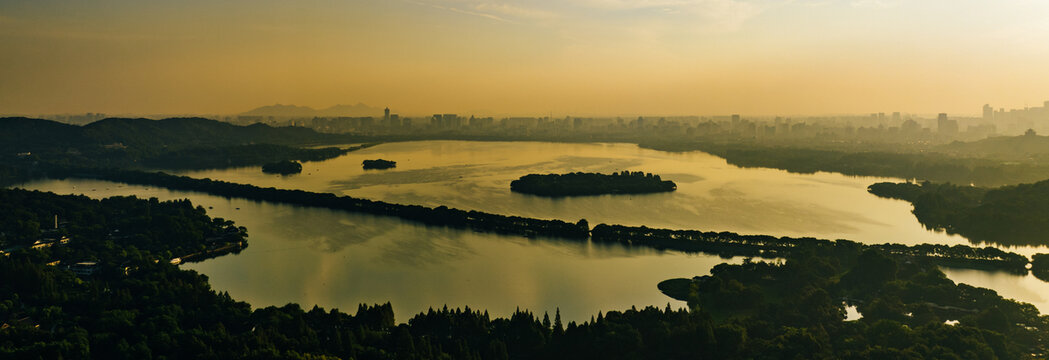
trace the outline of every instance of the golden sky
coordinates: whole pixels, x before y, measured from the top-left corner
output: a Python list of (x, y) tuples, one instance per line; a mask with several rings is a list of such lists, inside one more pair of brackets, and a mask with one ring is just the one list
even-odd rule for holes
[(699, 115), (732, 113), (778, 115), (890, 112), (977, 114), (984, 103), (1009, 108), (1040, 105), (1049, 95), (1049, 1), (1037, 0), (506, 0), (244, 1), (2, 0), (0, 8), (0, 114), (84, 113), (139, 114), (236, 113), (275, 103), (322, 107), (360, 102), (406, 114), (447, 113), (486, 115)]

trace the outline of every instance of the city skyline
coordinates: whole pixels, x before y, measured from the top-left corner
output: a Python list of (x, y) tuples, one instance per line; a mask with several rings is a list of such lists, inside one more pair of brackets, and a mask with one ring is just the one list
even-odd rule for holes
[(287, 4), (276, 2), (188, 2), (172, 5), (115, 0), (91, 3), (10, 1), (0, 4), (0, 45), (17, 55), (0, 58), (0, 114), (104, 113), (109, 114), (235, 114), (263, 104), (292, 104), (322, 108), (333, 104), (362, 102), (376, 107), (393, 106), (402, 114), (453, 113), (590, 116), (648, 114), (666, 115), (743, 114), (779, 115), (893, 112), (979, 116), (982, 103), (1008, 109), (1038, 106), (1049, 96), (1049, 76), (1043, 65), (1049, 61), (1049, 4), (1019, 0), (990, 3), (976, 2), (705, 0), (627, 2), (610, 0), (544, 1), (531, 2), (459, 0), (366, 2), (352, 1)]
[[(340, 117), (383, 117), (384, 110), (397, 111), (397, 107), (389, 105), (381, 106), (359, 103), (352, 105), (340, 104), (316, 107), (302, 105), (278, 103), (260, 106), (244, 111), (225, 113), (194, 113), (190, 112), (170, 113), (135, 113), (71, 112), (31, 113), (4, 113), (0, 112), (0, 116), (17, 116), (51, 118), (58, 116), (79, 116), (93, 118), (97, 120), (113, 117), (141, 117), (158, 119), (168, 117), (188, 116), (193, 117), (220, 117), (256, 115), (281, 118)], [(800, 118), (815, 117), (862, 117), (866, 116), (886, 118), (893, 116), (897, 122), (907, 118), (936, 119), (944, 112), (923, 113), (904, 111), (851, 112), (831, 113), (791, 113), (749, 114), (728, 111), (723, 113), (697, 113), (685, 114), (663, 113), (641, 113), (637, 112), (617, 114), (602, 113), (592, 114), (562, 114), (549, 112), (501, 113), (458, 113), (464, 116), (495, 117), (576, 118), (580, 117), (589, 118), (644, 117), (697, 118), (720, 117), (735, 115), (741, 115), (754, 118), (770, 119), (778, 117), (796, 117)], [(1049, 100), (1045, 100), (1035, 106), (1028, 104), (1018, 108), (1000, 107), (987, 104), (968, 112), (946, 113), (953, 118), (968, 118), (989, 121), (1000, 120), (1033, 111), (1038, 112), (1037, 117), (1042, 117), (1040, 112), (1049, 110)], [(414, 117), (428, 117), (434, 114), (449, 113), (439, 108), (395, 115)], [(293, 114), (278, 114), (287, 111), (299, 111)]]

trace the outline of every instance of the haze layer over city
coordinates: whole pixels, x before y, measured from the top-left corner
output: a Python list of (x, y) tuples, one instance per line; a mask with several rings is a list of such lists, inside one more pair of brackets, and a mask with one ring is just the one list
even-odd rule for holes
[(0, 249), (0, 358), (569, 359), (1043, 359), (1049, 357), (1049, 115), (1049, 3), (1033, 1), (771, 0), (472, 0), (147, 2), (120, 0), (87, 1), (0, 1)]

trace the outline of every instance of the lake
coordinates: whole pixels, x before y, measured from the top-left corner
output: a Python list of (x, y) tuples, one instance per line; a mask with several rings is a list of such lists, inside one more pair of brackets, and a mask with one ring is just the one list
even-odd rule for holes
[[(852, 177), (830, 173), (800, 175), (772, 169), (735, 167), (721, 158), (701, 152), (675, 153), (644, 149), (632, 144), (517, 142), (417, 141), (382, 144), (326, 161), (304, 163), (302, 174), (287, 176), (263, 174), (258, 167), (174, 172), (180, 175), (252, 184), (259, 186), (333, 193), (394, 203), (439, 206), (526, 217), (575, 221), (585, 217), (592, 226), (601, 223), (667, 228), (836, 239), (843, 238), (867, 243), (940, 244), (970, 244), (964, 237), (925, 230), (910, 212), (911, 205), (904, 201), (879, 198), (866, 192), (866, 186), (876, 182), (897, 180), (888, 178)], [(610, 172), (623, 170), (651, 172), (678, 184), (678, 190), (670, 193), (550, 198), (510, 192), (510, 181), (530, 173)], [(362, 170), (362, 160), (377, 158), (397, 161), (397, 168), (386, 170)]]
[[(912, 216), (908, 202), (875, 197), (865, 191), (870, 183), (897, 179), (846, 176), (832, 173), (794, 174), (779, 170), (738, 168), (706, 153), (671, 153), (642, 149), (630, 144), (574, 144), (525, 142), (421, 141), (383, 144), (324, 161), (303, 163), (303, 174), (288, 176), (263, 174), (259, 167), (178, 172), (183, 175), (259, 185), (333, 193), (398, 203), (453, 207), (510, 215), (616, 224), (834, 239), (843, 238), (869, 243), (918, 243), (969, 244), (963, 237), (925, 230)], [(433, 306), (484, 308), (495, 316), (507, 316), (519, 307), (541, 314), (559, 308), (565, 321), (586, 321), (599, 310), (618, 310), (649, 305), (681, 307), (685, 305), (661, 294), (655, 285), (665, 279), (709, 274), (710, 267), (723, 262), (737, 263), (743, 260), (549, 239), (494, 235), (420, 225), (393, 218), (219, 197), (203, 194), (91, 180), (43, 180), (25, 184), (25, 188), (98, 197), (129, 195), (167, 199), (187, 198), (209, 209), (209, 215), (230, 219), (249, 229), (249, 246), (242, 253), (182, 266), (208, 275), (214, 288), (257, 306), (282, 305), (289, 302), (355, 311), (357, 304), (391, 302), (400, 321)], [(676, 192), (644, 195), (610, 195), (553, 199), (509, 192), (509, 182), (527, 173), (608, 172), (625, 170), (652, 172), (679, 184)], [(951, 280), (994, 289), (1005, 296), (1034, 304), (1044, 312), (1049, 311), (1049, 284), (1029, 276), (943, 268)], [(396, 169), (363, 171), (361, 161), (377, 158), (397, 161)], [(1049, 251), (1043, 247), (1021, 247), (1008, 249), (1027, 255)]]
[(558, 307), (565, 321), (586, 321), (599, 310), (621, 310), (649, 305), (683, 307), (685, 303), (668, 298), (657, 289), (657, 283), (665, 279), (709, 274), (709, 269), (722, 262), (739, 263), (741, 258), (725, 259), (710, 255), (686, 254), (555, 239), (515, 237), (420, 225), (394, 218), (213, 196), (205, 194), (93, 180), (43, 180), (25, 184), (23, 188), (67, 194), (83, 193), (96, 198), (125, 195), (173, 200), (186, 198), (208, 209), (209, 216), (226, 218), (248, 228), (249, 246), (238, 255), (229, 255), (181, 266), (207, 275), (213, 288), (258, 307), (296, 302), (308, 309), (314, 305), (354, 312), (360, 303), (392, 303), (400, 322), (431, 307), (468, 307), (487, 310), (494, 316), (509, 316), (518, 307), (541, 314), (547, 310), (552, 318)]

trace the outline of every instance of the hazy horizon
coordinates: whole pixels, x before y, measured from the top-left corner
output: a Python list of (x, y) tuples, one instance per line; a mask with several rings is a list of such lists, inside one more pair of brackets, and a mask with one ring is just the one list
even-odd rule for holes
[(86, 3), (63, 1), (8, 1), (0, 4), (0, 46), (9, 51), (0, 61), (0, 114), (104, 113), (109, 114), (235, 114), (268, 104), (292, 104), (317, 108), (358, 102), (408, 115), (440, 113), (577, 116), (746, 114), (761, 115), (903, 113), (976, 115), (984, 102), (1005, 109), (1040, 106), (1049, 96), (1049, 73), (1043, 70), (1049, 59), (1049, 3), (1020, 0), (994, 2), (866, 0), (740, 0), (622, 1), (618, 0), (524, 1), (453, 0), (419, 1), (204, 2), (150, 3), (116, 0)]
[[(680, 114), (674, 113), (640, 113), (636, 112), (622, 113), (555, 113), (536, 111), (527, 111), (518, 113), (508, 112), (499, 113), (495, 112), (462, 112), (454, 114), (464, 117), (493, 117), (497, 119), (518, 117), (549, 118), (560, 119), (568, 117), (573, 119), (578, 117), (598, 119), (623, 118), (629, 119), (639, 117), (654, 118), (703, 118), (726, 117), (733, 115), (740, 115), (744, 118), (756, 119), (768, 119), (781, 117), (790, 118), (803, 118), (866, 117), (875, 113), (859, 112), (821, 113), (779, 113), (759, 114), (741, 113), (737, 112)], [(75, 116), (87, 114), (98, 114), (103, 116), (99, 119), (110, 118), (145, 118), (158, 120), (168, 118), (191, 117), (213, 118), (219, 120), (224, 117), (247, 115), (251, 109), (247, 111), (228, 113), (194, 113), (190, 112), (160, 113), (109, 113), (88, 111), (82, 112), (6, 113), (0, 111), (0, 117), (50, 118), (57, 116)], [(437, 109), (412, 113), (398, 113), (392, 108), (391, 112), (402, 117), (415, 118), (428, 118), (434, 114), (455, 113)], [(901, 112), (903, 119), (911, 118), (918, 119), (934, 119), (939, 113), (917, 113)], [(950, 118), (980, 118), (980, 113), (971, 112), (965, 113), (948, 113)], [(377, 107), (376, 113), (362, 116), (383, 117), (383, 107)], [(277, 118), (298, 118), (310, 116), (295, 116), (271, 115)], [(332, 106), (310, 107), (315, 110), (322, 110)], [(892, 112), (876, 111), (889, 117)], [(358, 117), (357, 115), (337, 115), (339, 116)], [(292, 104), (271, 104), (275, 105), (287, 105), (302, 106)]]

